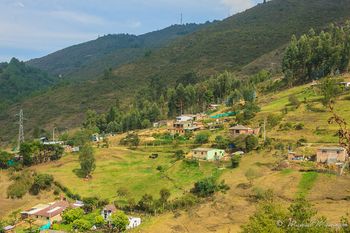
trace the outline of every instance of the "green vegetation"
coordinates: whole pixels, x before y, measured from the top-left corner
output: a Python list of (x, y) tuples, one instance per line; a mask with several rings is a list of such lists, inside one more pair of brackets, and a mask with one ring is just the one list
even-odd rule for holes
[(53, 53), (41, 58), (30, 60), (28, 64), (46, 71), (51, 74), (56, 76), (60, 76), (66, 79), (80, 80), (95, 79), (102, 75), (108, 79), (110, 75), (110, 69), (119, 67), (124, 64), (132, 62), (143, 57), (147, 58), (152, 55), (153, 51), (168, 44), (177, 39), (190, 34), (208, 25), (209, 24), (186, 24), (184, 25), (174, 25), (161, 30), (152, 32), (138, 36), (126, 34), (110, 35), (102, 36), (95, 40), (72, 46)]
[(298, 188), (298, 195), (302, 197), (305, 197), (312, 188), (318, 177), (318, 173), (314, 172), (307, 172), (303, 174), (302, 173), (302, 177), (299, 183)]
[(111, 223), (112, 227), (113, 230), (117, 232), (123, 232), (125, 231), (128, 224), (129, 224), (129, 220), (125, 213), (121, 211), (117, 211), (117, 212), (112, 214), (110, 218)]
[[(302, 198), (297, 199), (286, 209), (271, 196), (267, 196), (260, 203), (258, 209), (254, 215), (250, 218), (249, 223), (243, 226), (243, 233), (258, 232), (278, 232), (282, 233), (303, 232), (342, 232), (346, 233), (349, 225), (341, 225), (340, 229), (332, 228), (324, 217), (318, 217), (317, 213), (309, 202)], [(344, 217), (341, 221), (345, 222), (347, 221)]]
[(225, 192), (228, 190), (229, 190), (229, 186), (226, 185), (223, 180), (220, 184), (217, 184), (216, 180), (212, 177), (201, 180), (195, 183), (193, 189), (191, 189), (191, 193), (195, 194), (196, 196), (204, 198), (205, 197), (213, 196), (216, 192), (220, 191)]
[(87, 144), (81, 148), (81, 149), (79, 157), (80, 165), (80, 177), (87, 177), (85, 178), (91, 177), (91, 173), (95, 170), (96, 167), (94, 153), (95, 153), (93, 148), (91, 145)]
[(26, 166), (31, 166), (37, 164), (58, 160), (62, 157), (64, 150), (62, 146), (58, 145), (45, 145), (39, 142), (25, 142), (27, 143), (22, 143), (20, 147), (19, 155), (23, 157), (23, 165)]
[(24, 63), (14, 58), (8, 63), (0, 63), (0, 117), (4, 112), (6, 107), (10, 104), (14, 103), (39, 91), (51, 86), (55, 83), (54, 79), (50, 77), (45, 73), (36, 68), (30, 67)]
[(312, 28), (309, 33), (301, 36), (299, 40), (294, 36), (293, 36), (290, 44), (286, 50), (282, 65), (286, 83), (290, 86), (294, 84), (304, 84), (327, 76), (333, 74), (347, 72), (350, 60), (350, 22), (347, 22), (345, 26), (337, 26), (331, 25), (329, 32), (322, 31), (318, 36)]

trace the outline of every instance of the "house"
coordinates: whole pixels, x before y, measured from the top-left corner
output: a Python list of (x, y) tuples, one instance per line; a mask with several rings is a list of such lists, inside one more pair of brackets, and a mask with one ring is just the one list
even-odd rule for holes
[(176, 121), (179, 122), (195, 121), (196, 121), (197, 117), (196, 115), (183, 115), (176, 117)]
[(50, 221), (51, 223), (55, 221), (58, 222), (62, 221), (62, 219), (61, 214), (70, 206), (69, 202), (65, 201), (56, 201), (56, 202), (49, 204), (49, 206), (38, 211), (36, 211), (30, 215), (33, 218), (35, 218), (40, 221), (45, 222)]
[(96, 133), (97, 134), (93, 134), (91, 137), (91, 140), (94, 142), (98, 142), (103, 140), (105, 138), (103, 137)]
[(19, 214), (21, 214), (21, 218), (24, 219), (28, 218), (28, 217), (32, 216), (36, 213), (50, 206), (50, 204), (39, 204), (26, 211), (23, 211)]
[(195, 131), (200, 129), (200, 127), (193, 124), (193, 122), (189, 121), (182, 121), (180, 122), (174, 122), (172, 126), (169, 130), (172, 134), (185, 134), (186, 131)]
[(138, 227), (141, 223), (141, 218), (133, 217), (130, 216), (128, 217), (129, 221), (129, 226), (128, 224), (127, 229), (132, 229)]
[(225, 151), (224, 150), (209, 148), (197, 148), (192, 150), (192, 158), (211, 161), (217, 160), (221, 160), (224, 157), (225, 153)]
[(317, 161), (318, 163), (322, 163), (333, 164), (346, 162), (348, 160), (349, 156), (345, 148), (339, 147), (325, 147), (317, 149), (317, 157), (316, 155)]
[(163, 120), (163, 121), (154, 122), (153, 124), (153, 128), (159, 128), (165, 126), (167, 126), (167, 121)]
[(241, 125), (237, 125), (233, 127), (232, 127), (229, 129), (231, 133), (233, 136), (246, 135), (258, 135), (260, 131), (260, 128), (254, 129)]
[(210, 104), (208, 107), (209, 109), (214, 111), (220, 108), (221, 105), (219, 104)]
[(115, 206), (111, 204), (110, 204), (106, 206), (105, 206), (101, 212), (101, 214), (103, 217), (106, 222), (114, 212), (115, 213), (117, 210)]

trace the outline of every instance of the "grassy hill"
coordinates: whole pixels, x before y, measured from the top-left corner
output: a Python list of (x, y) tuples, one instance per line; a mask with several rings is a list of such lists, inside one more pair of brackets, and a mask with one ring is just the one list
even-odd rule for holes
[[(136, 92), (146, 85), (151, 77), (159, 77), (168, 85), (173, 85), (190, 73), (195, 75), (198, 81), (206, 78), (220, 71), (227, 70), (253, 72), (261, 68), (279, 66), (283, 46), (289, 41), (292, 34), (301, 34), (306, 32), (312, 27), (319, 30), (326, 27), (330, 22), (342, 22), (349, 18), (350, 0), (336, 0), (332, 1), (320, 0), (305, 1), (301, 0), (273, 0), (221, 21), (213, 23), (191, 34), (176, 40), (163, 48), (155, 50), (132, 63), (122, 65), (106, 76), (101, 78), (72, 84), (62, 84), (52, 88), (42, 95), (23, 101), (20, 105), (24, 110), (27, 117), (27, 131), (31, 131), (34, 127), (49, 128), (55, 124), (65, 128), (79, 125), (85, 112), (89, 108), (99, 111), (105, 111), (117, 98), (128, 107), (128, 101)], [(0, 129), (0, 134), (5, 141), (12, 137), (15, 130), (15, 124), (9, 124), (9, 120), (18, 109), (18, 104), (0, 116), (0, 123), (6, 126)], [(264, 59), (274, 58), (272, 64)]]
[(152, 32), (138, 36), (126, 34), (109, 35), (103, 36), (95, 40), (69, 47), (53, 53), (41, 58), (31, 60), (27, 62), (30, 65), (42, 69), (55, 76), (59, 76), (68, 79), (80, 80), (93, 79), (100, 77), (104, 70), (111, 68), (115, 68), (119, 66), (133, 61), (139, 58), (150, 55), (154, 49), (160, 48), (168, 44), (169, 42), (192, 33), (208, 25), (208, 24), (196, 24), (174, 25), (161, 30)]

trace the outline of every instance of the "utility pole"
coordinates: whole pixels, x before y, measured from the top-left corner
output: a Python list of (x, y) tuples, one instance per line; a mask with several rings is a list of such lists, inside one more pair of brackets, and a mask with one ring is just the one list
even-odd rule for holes
[(19, 117), (19, 125), (18, 142), (18, 150), (19, 150), (21, 145), (24, 141), (24, 123), (23, 125), (24, 117), (23, 110), (21, 109), (18, 115)]
[(264, 127), (263, 125), (264, 129), (264, 136), (263, 134), (264, 138), (264, 144), (266, 141), (266, 116), (264, 119)]
[(52, 136), (52, 141), (55, 141), (55, 130), (56, 128), (54, 126)]

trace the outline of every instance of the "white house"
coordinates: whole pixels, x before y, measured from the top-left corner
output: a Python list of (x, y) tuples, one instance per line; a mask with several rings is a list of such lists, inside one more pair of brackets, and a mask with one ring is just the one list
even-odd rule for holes
[(101, 215), (102, 215), (105, 221), (109, 220), (110, 216), (117, 211), (116, 207), (115, 206), (110, 204), (110, 205), (105, 206), (103, 210), (101, 211)]
[(133, 217), (129, 216), (128, 219), (129, 217), (129, 226), (128, 224), (127, 229), (132, 229), (138, 227), (141, 223), (141, 218)]
[(183, 115), (176, 117), (176, 121), (179, 122), (195, 121), (196, 120), (196, 116), (194, 115)]

